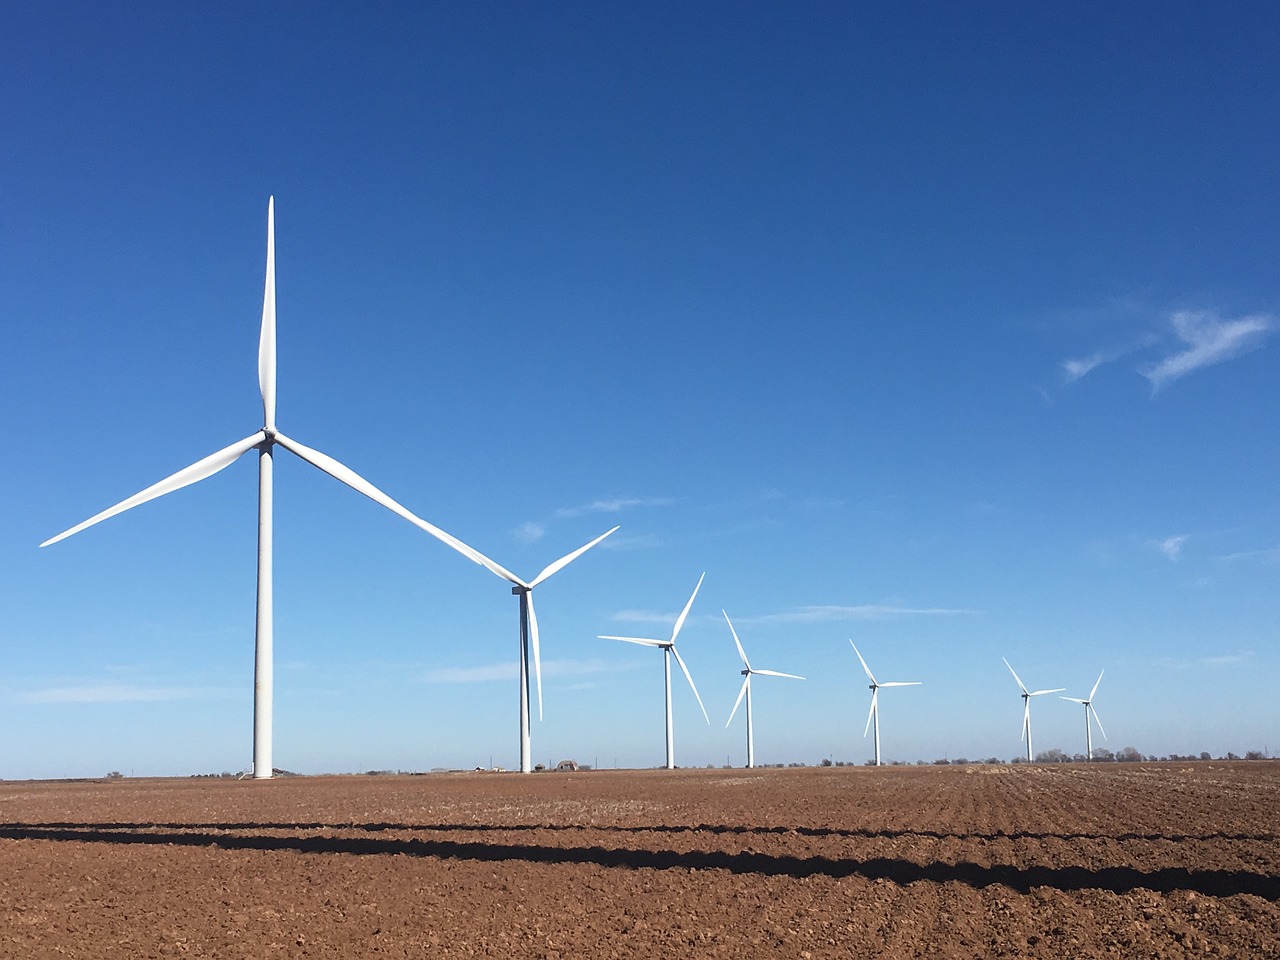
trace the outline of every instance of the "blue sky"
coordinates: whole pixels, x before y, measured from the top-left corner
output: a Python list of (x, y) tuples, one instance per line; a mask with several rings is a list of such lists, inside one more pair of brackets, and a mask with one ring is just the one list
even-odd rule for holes
[[(0, 355), (4, 438), (0, 708), (2, 777), (243, 771), (250, 763), (256, 470), (253, 459), (40, 551), (37, 543), (261, 426), (256, 377), (267, 197), (276, 196), (280, 429), (346, 463), (418, 513), (525, 577), (617, 523), (619, 533), (539, 587), (547, 710), (532, 730), (534, 759), (645, 766), (663, 762), (661, 655), (596, 634), (666, 635), (702, 571), (707, 578), (679, 641), (713, 721), (676, 687), (676, 757), (681, 764), (744, 762), (742, 715), (724, 729), (740, 680), (726, 609), (755, 665), (807, 676), (755, 685), (757, 762), (866, 760), (866, 686), (847, 639), (854, 638), (880, 679), (925, 681), (881, 697), (885, 758), (1017, 756), (1022, 707), (1004, 655), (1028, 684), (1083, 696), (1105, 667), (1096, 703), (1112, 747), (1162, 753), (1280, 748), (1275, 680), (1280, 517), (1276, 502), (1280, 261), (1273, 5), (900, 5), (381, 5), (374, 11), (290, 5), (32, 5), (7, 11), (0, 49), (0, 310), (8, 347)], [(506, 583), (283, 451), (276, 459), (276, 766), (308, 772), (517, 763), (516, 602)], [(1080, 707), (1047, 696), (1033, 704), (1036, 747), (1083, 751)]]

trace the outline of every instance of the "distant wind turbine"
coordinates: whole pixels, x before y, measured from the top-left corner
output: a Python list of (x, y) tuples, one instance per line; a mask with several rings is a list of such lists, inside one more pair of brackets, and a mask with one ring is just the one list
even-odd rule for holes
[(280, 433), (275, 426), (276, 388), (276, 321), (274, 232), (274, 198), (268, 203), (266, 274), (259, 348), (258, 371), (264, 414), (263, 427), (250, 436), (220, 450), (40, 544), (44, 548), (112, 516), (218, 473), (251, 449), (259, 451), (259, 497), (253, 741), (253, 777), (258, 780), (272, 777), (273, 649), (272, 529), (273, 525), (273, 446), (280, 446), (446, 542), (453, 539), (416, 516), (343, 464)]
[(804, 680), (800, 676), (769, 670), (752, 668), (733, 626), (726, 612), (722, 610), (745, 668), (740, 672), (744, 677), (744, 682), (726, 725), (728, 727), (745, 695), (746, 707), (747, 768), (754, 768), (754, 749), (750, 684), (752, 675), (763, 675)]
[(660, 648), (664, 655), (665, 700), (666, 714), (666, 769), (675, 769), (674, 750), (670, 660), (673, 655), (684, 674), (709, 725), (709, 718), (688, 668), (675, 647), (675, 641), (687, 617), (705, 576), (705, 572), (700, 578), (692, 594), (676, 621), (669, 640), (662, 640), (617, 636), (600, 636), (599, 638), (626, 642)]
[(1029, 709), (1030, 697), (1061, 692), (1064, 688), (1059, 688), (1040, 690), (1029, 692), (1007, 660), (1002, 658), (1018, 684), (1022, 692), (1021, 696), (1024, 701), (1024, 715), (1022, 736), (1026, 738), (1027, 750), (1027, 762), (1034, 762), (1034, 758), (1032, 746), (1030, 715)]
[(619, 527), (615, 527), (549, 565), (530, 581), (523, 580), (478, 551), (453, 537), (436, 529), (428, 530), (461, 553), (512, 584), (512, 594), (519, 596), (520, 690), (520, 754), (521, 772), (526, 773), (532, 772), (531, 746), (530, 742), (529, 671), (530, 646), (532, 647), (533, 665), (536, 680), (540, 720), (542, 716), (542, 693), (538, 626), (532, 598), (532, 590), (575, 559), (616, 531)]
[(871, 682), (869, 687), (872, 692), (871, 704), (866, 727), (864, 731), (864, 738), (867, 734), (867, 730), (874, 724), (874, 762), (876, 766), (881, 765), (880, 732), (878, 713), (878, 689), (882, 687), (895, 687), (915, 685), (921, 685), (922, 682), (877, 682), (855, 644), (850, 638), (850, 643), (864, 670)]
[(1100, 674), (1087, 699), (1067, 697), (1060, 698), (1066, 700), (1084, 705), (1085, 711), (1086, 743), (1086, 760), (1092, 761), (1092, 751), (1090, 717), (1097, 725), (1104, 738), (1107, 739), (1104, 729), (1092, 704), (1095, 695), (1105, 670)]

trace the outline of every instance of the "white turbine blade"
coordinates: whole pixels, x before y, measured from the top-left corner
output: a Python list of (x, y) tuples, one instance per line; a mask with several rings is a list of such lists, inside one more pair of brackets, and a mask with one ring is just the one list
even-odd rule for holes
[(620, 527), (616, 526), (578, 549), (547, 566), (543, 571), (528, 584), (531, 589), (544, 581), (569, 563), (616, 531)]
[(733, 638), (741, 659), (748, 670), (752, 670), (747, 657), (734, 628), (726, 612), (722, 608), (722, 613), (725, 617), (731, 631)]
[(532, 648), (538, 699), (539, 721), (543, 719), (543, 701), (540, 663), (539, 634), (536, 615), (534, 609), (532, 589), (524, 595), (527, 603), (530, 638)]
[(1013, 675), (1021, 690), (1026, 694), (1027, 689), (1018, 676), (1012, 667), (1006, 659), (1002, 657), (1003, 660), (1010, 671)]
[(899, 687), (915, 685), (922, 685), (923, 682), (897, 682), (891, 681), (878, 684), (881, 687)]
[(41, 543), (41, 547), (51, 545), (101, 521), (146, 502), (204, 479), (224, 469), (246, 452), (266, 439), (266, 434), (261, 431), (220, 450), (152, 485), (81, 523)]
[(752, 669), (752, 673), (760, 675), (764, 675), (777, 677), (790, 678), (801, 680), (807, 679), (801, 676), (784, 673), (776, 671), (761, 669)]
[(1054, 693), (1059, 693), (1066, 688), (1055, 688), (1053, 689), (1049, 689), (1034, 691), (1029, 693), (1030, 696), (1036, 696)]
[(1078, 703), (1087, 706), (1089, 702), (1083, 699), (1070, 697), (1060, 697), (1060, 699)]
[(439, 528), (420, 518), (352, 470), (331, 457), (277, 432), (275, 438), (277, 442), (291, 452), (429, 533), (475, 562), (489, 569), (497, 575), (515, 584), (523, 585), (523, 581), (507, 570)]
[(1098, 727), (1099, 731), (1103, 734), (1104, 739), (1108, 739), (1105, 733), (1105, 731), (1098, 716), (1096, 711), (1090, 703), (1086, 708), (1091, 714)]
[(873, 685), (877, 683), (872, 673), (858, 649), (851, 639), (849, 641), (862, 666), (867, 676), (871, 681)]
[(705, 576), (705, 571), (700, 577), (698, 582), (693, 592), (678, 618), (672, 631), (671, 640), (673, 644), (685, 621), (702, 583)]
[(740, 692), (726, 724), (727, 728), (736, 714), (736, 711), (741, 703), (746, 692), (750, 681), (750, 673), (744, 677), (744, 682), (740, 690)]
[(871, 701), (866, 724), (864, 728), (864, 738), (866, 737), (871, 727), (872, 720), (875, 714), (877, 705), (878, 689), (873, 689), (873, 695)]
[(606, 635), (598, 635), (598, 639), (606, 639), (661, 648), (668, 645), (670, 641), (664, 641), (644, 638), (640, 638)]
[(1026, 739), (1027, 734), (1029, 727), (1029, 700), (1024, 700), (1024, 718), (1022, 732), (1020, 740)]
[(1088, 698), (1091, 703), (1095, 695), (1105, 670), (1103, 670), (1100, 674), (1092, 689)]
[(704, 718), (709, 726), (709, 717), (695, 685), (690, 672), (685, 663), (673, 645), (671, 651), (682, 670), (704, 714)]
[(266, 275), (258, 364), (260, 387), (264, 409), (264, 426), (269, 428), (275, 425), (276, 391), (276, 306), (275, 283), (274, 220), (274, 198), (270, 197), (268, 206)]

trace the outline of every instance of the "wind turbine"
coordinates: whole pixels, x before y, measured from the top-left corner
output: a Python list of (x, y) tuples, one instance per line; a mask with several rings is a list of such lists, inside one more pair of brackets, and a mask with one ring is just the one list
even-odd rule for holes
[(251, 435), (216, 452), (40, 544), (44, 548), (112, 516), (218, 473), (250, 450), (258, 450), (259, 472), (259, 500), (253, 739), (253, 777), (258, 780), (272, 777), (273, 654), (272, 520), (273, 516), (273, 446), (280, 446), (448, 543), (454, 539), (416, 516), (343, 464), (280, 433), (275, 426), (276, 388), (276, 324), (274, 230), (274, 197), (268, 203), (266, 273), (258, 363), (258, 374), (264, 414), (263, 427)]
[(850, 638), (850, 643), (864, 670), (871, 682), (869, 687), (872, 692), (871, 704), (866, 727), (864, 729), (864, 737), (874, 721), (874, 762), (876, 766), (881, 766), (880, 735), (878, 712), (878, 689), (882, 687), (894, 687), (916, 685), (921, 685), (923, 682), (896, 682), (890, 681), (881, 683), (877, 682), (855, 644)]
[(666, 708), (666, 769), (674, 769), (674, 749), (670, 659), (673, 654), (697, 699), (708, 724), (709, 718), (687, 666), (675, 648), (675, 641), (685, 621), (705, 576), (705, 572), (700, 577), (691, 596), (676, 621), (670, 639), (665, 641), (653, 639), (613, 636), (602, 636), (598, 638), (621, 641), (660, 648), (664, 655), (665, 702)]
[(1033, 762), (1033, 757), (1029, 705), (1030, 697), (1061, 692), (1064, 688), (1047, 689), (1029, 692), (1007, 660), (1002, 657), (1006, 665), (1012, 673), (1022, 692), (1021, 696), (1024, 701), (1024, 711), (1023, 732), (1027, 745), (1027, 762)]
[(747, 768), (754, 768), (754, 748), (752, 718), (750, 684), (752, 675), (763, 675), (804, 680), (804, 677), (770, 670), (752, 668), (726, 611), (722, 611), (731, 631), (739, 654), (744, 664), (744, 669), (740, 672), (744, 677), (744, 682), (726, 725), (728, 727), (745, 695), (746, 707)]
[(1092, 702), (1102, 678), (1104, 670), (1099, 675), (1087, 699), (1083, 699), (1068, 697), (1060, 697), (1062, 699), (1081, 704), (1085, 706), (1086, 746), (1086, 761), (1092, 761), (1092, 753), (1090, 715), (1097, 724), (1105, 740), (1106, 735)]
[(529, 653), (532, 646), (534, 673), (536, 678), (540, 720), (542, 716), (542, 694), (538, 627), (532, 599), (532, 590), (575, 559), (616, 531), (619, 527), (615, 527), (549, 565), (530, 581), (523, 580), (475, 549), (422, 521), (416, 522), (464, 555), (512, 584), (512, 594), (519, 596), (520, 690), (520, 753), (521, 771), (529, 774), (532, 770), (530, 743), (529, 676)]

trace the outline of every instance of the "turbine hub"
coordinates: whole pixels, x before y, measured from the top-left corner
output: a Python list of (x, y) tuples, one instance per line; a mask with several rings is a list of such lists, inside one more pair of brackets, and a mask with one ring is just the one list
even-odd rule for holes
[(274, 426), (265, 426), (261, 429), (265, 436), (264, 443), (273, 444), (276, 442), (276, 435), (277, 431)]
[(519, 585), (514, 585), (511, 591), (513, 595), (519, 595), (524, 594), (529, 592), (529, 588)]

